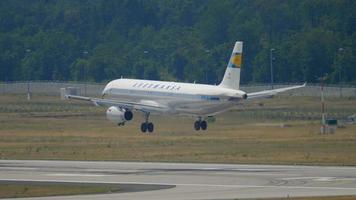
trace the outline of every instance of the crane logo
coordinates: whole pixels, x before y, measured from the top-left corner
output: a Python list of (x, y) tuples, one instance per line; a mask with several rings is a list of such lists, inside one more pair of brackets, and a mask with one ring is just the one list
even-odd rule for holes
[(233, 57), (232, 55), (231, 64), (232, 62), (232, 67), (239, 68), (241, 67), (242, 60), (242, 56), (241, 53), (236, 53)]

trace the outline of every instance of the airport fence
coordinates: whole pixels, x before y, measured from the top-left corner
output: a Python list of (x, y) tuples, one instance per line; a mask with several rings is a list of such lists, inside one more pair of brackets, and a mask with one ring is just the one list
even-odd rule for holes
[(63, 82), (36, 82), (30, 81), (32, 82), (14, 82), (0, 83), (0, 94), (27, 94), (28, 92), (32, 94), (55, 95), (60, 95), (60, 88), (78, 88), (80, 95), (87, 95), (96, 96), (100, 95), (106, 84), (85, 83)]
[[(60, 88), (69, 88), (67, 87), (77, 88), (81, 95), (92, 96), (100, 96), (106, 84), (87, 83), (65, 82), (56, 82), (52, 81), (44, 82), (30, 81), (32, 82), (12, 82), (0, 83), (0, 94), (27, 94), (28, 92), (32, 94), (53, 95), (60, 95)], [(337, 97), (341, 96), (346, 97), (356, 97), (356, 86), (350, 86), (326, 85), (324, 89), (325, 96), (330, 97)], [(309, 84), (304, 88), (303, 88), (281, 94), (284, 95), (307, 96), (320, 96), (320, 86), (317, 84)], [(253, 92), (271, 89), (270, 85), (242, 85), (241, 88), (244, 91), (249, 92)], [(287, 87), (294, 84), (278, 84), (274, 85), (274, 89), (275, 88)]]

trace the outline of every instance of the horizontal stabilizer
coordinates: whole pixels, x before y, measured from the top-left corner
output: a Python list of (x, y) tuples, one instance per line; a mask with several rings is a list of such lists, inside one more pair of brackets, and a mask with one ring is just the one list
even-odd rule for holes
[(249, 93), (247, 94), (248, 98), (247, 99), (265, 98), (273, 96), (278, 94), (279, 93), (304, 87), (306, 86), (306, 83), (303, 84), (303, 85), (288, 87), (276, 89), (270, 90), (266, 90), (258, 92)]

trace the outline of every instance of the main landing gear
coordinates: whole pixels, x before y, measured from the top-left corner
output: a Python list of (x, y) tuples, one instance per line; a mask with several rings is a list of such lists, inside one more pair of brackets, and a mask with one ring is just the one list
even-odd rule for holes
[(141, 125), (141, 131), (144, 133), (148, 131), (150, 133), (152, 133), (154, 130), (154, 124), (148, 121), (149, 119), (149, 117), (150, 113), (148, 112), (146, 113), (145, 114), (145, 123), (144, 121)]
[(194, 128), (196, 131), (203, 130), (207, 130), (207, 123), (206, 121), (201, 119), (200, 117), (197, 121), (196, 120), (194, 124)]

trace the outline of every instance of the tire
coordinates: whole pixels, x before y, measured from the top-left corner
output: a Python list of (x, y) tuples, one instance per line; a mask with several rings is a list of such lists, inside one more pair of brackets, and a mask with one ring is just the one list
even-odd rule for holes
[(124, 117), (126, 121), (129, 121), (133, 119), (133, 113), (131, 111), (127, 111), (124, 113)]
[(147, 123), (142, 123), (141, 126), (141, 130), (144, 134), (147, 130)]
[(201, 130), (207, 130), (207, 122), (206, 121), (202, 121), (201, 120), (200, 125)]
[(197, 131), (201, 130), (200, 129), (200, 122), (198, 121), (197, 120), (194, 124), (194, 129)]
[(148, 122), (147, 127), (148, 132), (152, 133), (154, 131), (154, 127), (153, 123), (149, 123)]

